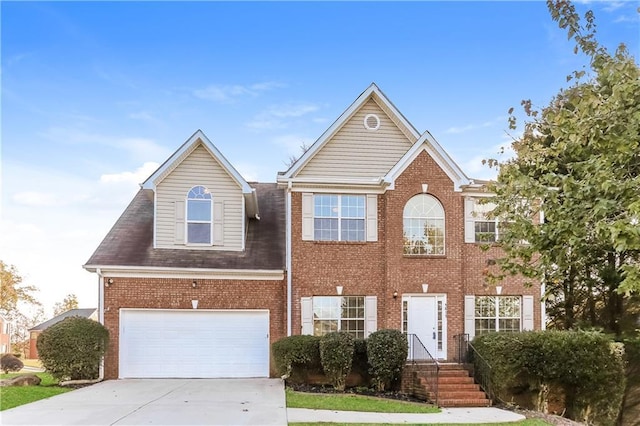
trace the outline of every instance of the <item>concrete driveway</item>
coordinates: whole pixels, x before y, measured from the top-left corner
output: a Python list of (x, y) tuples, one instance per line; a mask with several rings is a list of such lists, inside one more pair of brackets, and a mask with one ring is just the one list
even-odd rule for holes
[(0, 424), (5, 425), (287, 425), (287, 417), (283, 382), (279, 379), (127, 379), (106, 381), (47, 399), (0, 412)]

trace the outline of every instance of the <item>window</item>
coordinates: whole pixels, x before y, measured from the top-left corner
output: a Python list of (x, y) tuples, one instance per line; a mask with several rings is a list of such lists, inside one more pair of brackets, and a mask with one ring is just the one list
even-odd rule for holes
[(517, 332), (521, 331), (521, 298), (517, 296), (477, 296), (475, 299), (475, 336), (493, 332)]
[(313, 334), (317, 336), (321, 336), (328, 333), (338, 331), (344, 331), (349, 333), (355, 338), (361, 339), (365, 337), (365, 296), (346, 296), (342, 297), (320, 296), (315, 296), (313, 299)]
[(497, 229), (495, 221), (475, 221), (475, 242), (495, 242), (497, 239)]
[(316, 194), (314, 197), (314, 239), (320, 241), (365, 241), (365, 195), (346, 195)]
[(404, 254), (416, 254), (443, 255), (445, 252), (444, 239), (445, 231), (445, 219), (444, 210), (441, 204), (435, 197), (425, 194), (420, 194), (411, 198), (405, 205), (403, 216), (404, 244)]
[(490, 213), (495, 209), (496, 205), (490, 202), (483, 202), (477, 198), (467, 197), (465, 200), (465, 242), (489, 243), (496, 242), (499, 237), (499, 223), (496, 217), (492, 219)]
[(195, 186), (189, 192), (187, 198), (187, 242), (191, 244), (212, 244), (212, 196), (208, 189), (203, 186)]

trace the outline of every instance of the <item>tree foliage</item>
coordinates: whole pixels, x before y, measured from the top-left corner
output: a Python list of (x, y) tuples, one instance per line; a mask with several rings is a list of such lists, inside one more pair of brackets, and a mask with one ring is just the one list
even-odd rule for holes
[[(576, 44), (575, 53), (582, 52), (589, 60), (589, 70), (574, 71), (566, 80), (572, 84), (557, 94), (547, 106), (537, 110), (529, 100), (521, 102), (527, 118), (522, 136), (513, 142), (515, 157), (501, 163), (491, 162), (499, 168), (498, 180), (492, 189), (496, 193), (494, 214), (502, 219), (501, 242), (506, 255), (497, 262), (501, 267), (489, 274), (496, 281), (508, 274), (521, 274), (530, 279), (545, 282), (550, 313), (562, 328), (570, 328), (584, 323), (620, 333), (625, 306), (640, 289), (640, 69), (623, 44), (612, 54), (597, 42), (595, 19), (592, 11), (586, 12), (583, 22), (569, 1), (547, 1), (551, 16)], [(516, 117), (510, 116), (510, 128), (516, 129)]]
[(4, 314), (9, 314), (17, 310), (18, 302), (24, 302), (32, 304), (39, 304), (32, 293), (38, 291), (37, 287), (29, 285), (23, 285), (21, 276), (13, 265), (7, 265), (0, 259), (0, 312)]
[(75, 294), (68, 294), (61, 302), (57, 302), (54, 306), (54, 316), (59, 315), (72, 309), (76, 309), (79, 307), (77, 297)]

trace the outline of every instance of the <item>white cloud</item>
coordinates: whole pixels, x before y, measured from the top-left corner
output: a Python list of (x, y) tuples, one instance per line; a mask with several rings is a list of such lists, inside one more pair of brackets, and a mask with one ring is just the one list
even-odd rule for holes
[(316, 111), (320, 108), (316, 105), (307, 103), (288, 103), (290, 104), (272, 105), (264, 111), (256, 115), (251, 121), (246, 124), (247, 127), (260, 130), (285, 128), (289, 126), (284, 119), (293, 118), (297, 118)]
[(457, 134), (464, 133), (470, 131), (494, 126), (498, 124), (506, 124), (508, 116), (500, 116), (490, 120), (486, 121), (482, 123), (478, 124), (477, 123), (465, 125), (460, 127), (456, 126), (448, 128), (444, 133), (451, 134)]
[(44, 207), (57, 205), (62, 202), (53, 194), (44, 192), (32, 191), (25, 191), (16, 193), (12, 197), (14, 202), (21, 205), (33, 207)]
[(129, 171), (113, 174), (102, 174), (99, 181), (104, 184), (115, 183), (121, 183), (123, 182), (136, 185), (141, 183), (149, 177), (159, 166), (159, 164), (154, 162), (147, 162), (133, 172)]
[(143, 160), (154, 159), (160, 160), (169, 156), (171, 152), (165, 147), (160, 145), (152, 139), (128, 136), (115, 136), (86, 131), (81, 129), (70, 127), (50, 127), (43, 132), (39, 132), (39, 136), (61, 144), (68, 144), (89, 145), (93, 144), (107, 146), (123, 150), (137, 159)]
[(296, 134), (289, 134), (287, 135), (281, 135), (276, 137), (272, 139), (272, 143), (285, 148), (287, 155), (290, 155), (298, 157), (302, 154), (302, 147), (304, 146), (309, 147), (313, 144), (314, 140), (308, 137)]
[(250, 96), (254, 97), (259, 95), (264, 92), (283, 87), (285, 86), (277, 82), (262, 82), (249, 85), (210, 85), (205, 88), (193, 90), (193, 95), (199, 98), (224, 103), (233, 101), (244, 96)]

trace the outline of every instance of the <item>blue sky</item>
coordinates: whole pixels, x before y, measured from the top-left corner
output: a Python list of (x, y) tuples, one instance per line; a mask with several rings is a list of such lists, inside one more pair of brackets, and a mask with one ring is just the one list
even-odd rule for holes
[[(81, 268), (136, 192), (139, 184), (195, 131), (201, 129), (247, 180), (273, 181), (290, 156), (298, 154), (301, 143), (311, 144), (371, 82), (375, 82), (420, 133), (428, 129), (470, 177), (487, 178), (493, 174), (479, 163), (482, 158), (495, 157), (499, 147), (508, 143), (506, 111), (528, 97), (542, 107), (566, 84), (565, 76), (584, 65), (584, 57), (573, 55), (573, 44), (551, 19), (544, 2), (280, 2), (5, 2), (0, 3), (2, 86), (2, 203), (0, 237), (0, 259), (17, 267), (27, 282), (41, 288), (38, 296), (47, 310), (71, 292), (79, 296), (81, 307), (97, 306), (97, 278)], [(623, 41), (637, 59), (640, 47), (639, 1), (577, 2), (578, 11), (595, 10), (599, 40), (611, 50)]]

